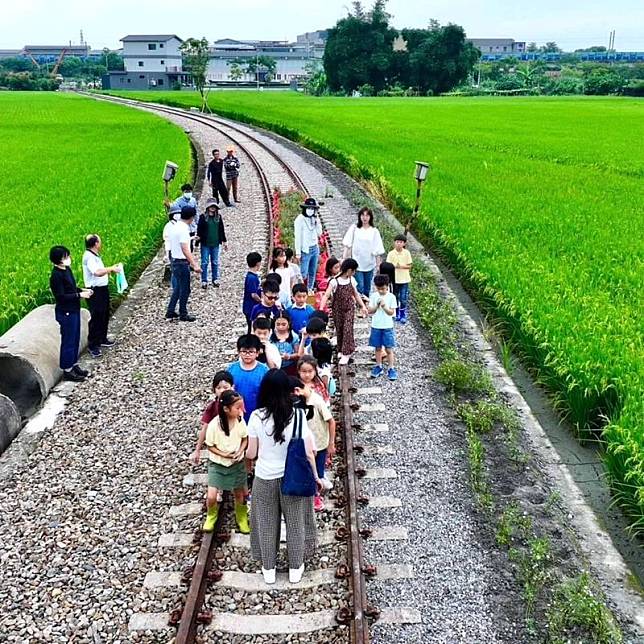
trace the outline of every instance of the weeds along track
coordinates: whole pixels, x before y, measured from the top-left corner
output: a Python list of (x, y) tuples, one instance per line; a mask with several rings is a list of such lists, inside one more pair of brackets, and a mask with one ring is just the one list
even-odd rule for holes
[[(160, 536), (158, 548), (177, 550), (176, 569), (151, 571), (144, 577), (142, 593), (155, 598), (143, 604), (154, 606), (156, 612), (136, 612), (130, 616), (129, 630), (136, 641), (157, 641), (164, 630), (170, 639), (176, 627), (176, 642), (212, 641), (313, 642), (349, 642), (363, 644), (370, 641), (370, 624), (378, 618), (388, 623), (403, 623), (421, 618), (406, 608), (387, 608), (381, 612), (368, 601), (368, 579), (377, 576), (381, 580), (405, 579), (413, 575), (411, 567), (388, 563), (377, 567), (364, 560), (363, 539), (401, 539), (397, 528), (370, 531), (361, 526), (360, 507), (371, 501), (362, 493), (360, 479), (365, 476), (378, 477), (378, 471), (370, 472), (359, 466), (356, 456), (363, 451), (353, 430), (370, 428), (355, 425), (353, 411), (378, 412), (380, 405), (357, 405), (354, 394), (372, 395), (371, 389), (355, 390), (353, 366), (338, 368), (339, 388), (333, 406), (338, 428), (336, 438), (337, 454), (329, 475), (334, 486), (327, 498), (325, 510), (316, 514), (318, 545), (317, 554), (307, 563), (304, 576), (299, 584), (290, 584), (284, 571), (288, 568), (282, 549), (278, 558), (277, 583), (271, 586), (265, 585), (257, 563), (250, 558), (250, 536), (236, 532), (231, 500), (225, 495), (213, 533), (201, 533), (207, 475), (201, 472), (182, 477), (186, 490), (196, 491), (196, 497), (189, 502), (169, 508), (170, 514), (177, 519), (180, 530)], [(269, 230), (267, 246), (264, 250), (270, 258), (273, 241), (272, 187), (310, 194), (297, 171), (250, 134), (214, 117), (156, 105), (109, 98), (119, 102), (165, 115), (176, 115), (216, 131), (232, 142), (250, 161), (261, 185), (265, 223)], [(230, 350), (225, 352), (226, 359), (233, 360), (236, 336), (246, 331), (239, 315), (231, 325)], [(391, 498), (371, 499), (377, 507), (386, 507)], [(366, 331), (367, 321), (356, 321), (356, 332)], [(202, 464), (207, 460), (205, 449), (201, 455)], [(286, 538), (282, 524), (281, 545)]]

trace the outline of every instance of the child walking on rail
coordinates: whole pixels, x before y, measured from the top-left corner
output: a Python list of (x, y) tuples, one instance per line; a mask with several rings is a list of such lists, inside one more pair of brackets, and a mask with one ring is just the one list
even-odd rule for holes
[(354, 258), (348, 258), (342, 261), (339, 274), (329, 280), (329, 285), (320, 302), (320, 309), (324, 310), (328, 299), (332, 296), (332, 312), (336, 331), (339, 365), (347, 365), (355, 349), (354, 330), (355, 309), (357, 304), (364, 316), (368, 313), (357, 287), (357, 283), (354, 277), (359, 265)]
[(231, 389), (222, 394), (219, 407), (219, 414), (208, 424), (205, 441), (209, 454), (207, 503), (207, 516), (202, 528), (205, 533), (213, 531), (218, 515), (220, 493), (224, 491), (232, 491), (235, 499), (235, 517), (240, 532), (247, 535), (250, 531), (247, 506), (245, 500), (247, 493), (246, 481), (247, 477), (244, 458), (248, 440), (248, 430), (242, 416), (244, 409), (244, 402), (240, 394)]

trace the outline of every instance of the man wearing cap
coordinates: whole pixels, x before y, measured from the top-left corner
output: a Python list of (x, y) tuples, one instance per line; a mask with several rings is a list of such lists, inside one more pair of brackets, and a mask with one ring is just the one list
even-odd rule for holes
[(110, 300), (108, 284), (110, 274), (120, 272), (121, 268), (119, 263), (106, 268), (100, 255), (102, 244), (101, 238), (96, 234), (90, 234), (85, 237), (85, 250), (82, 260), (82, 264), (85, 287), (92, 290), (92, 295), (88, 300), (88, 306), (91, 316), (88, 329), (88, 350), (92, 357), (97, 358), (102, 355), (101, 347), (111, 347), (115, 344), (107, 337), (110, 308)]
[(240, 164), (240, 160), (234, 155), (235, 151), (233, 146), (229, 146), (227, 149), (227, 154), (224, 160), (224, 166), (226, 177), (226, 186), (229, 194), (229, 196), (232, 188), (233, 198), (236, 203), (240, 203), (238, 196), (238, 183)]
[(318, 237), (322, 234), (322, 226), (318, 216), (319, 206), (315, 198), (307, 198), (301, 206), (301, 212), (294, 221), (295, 256), (300, 265), (302, 276), (306, 281), (309, 293), (313, 293), (315, 278), (317, 270), (319, 255)]
[[(197, 273), (201, 273), (201, 269), (195, 261), (190, 248), (190, 231), (189, 227), (196, 215), (195, 208), (185, 205), (181, 210), (180, 219), (172, 228), (169, 235), (170, 247), (170, 255), (172, 264), (173, 290), (165, 316), (169, 320), (177, 319), (190, 322), (195, 321), (195, 317), (188, 314), (187, 304), (190, 293), (190, 266)], [(179, 314), (175, 313), (177, 302), (179, 303)]]
[[(190, 234), (191, 238), (194, 238), (196, 234), (197, 226), (199, 218), (199, 215), (197, 211), (197, 201), (193, 194), (193, 189), (191, 184), (186, 183), (181, 186), (182, 195), (175, 200), (171, 205), (171, 207), (175, 207), (181, 209), (186, 206), (193, 208), (197, 214), (190, 225)], [(191, 251), (193, 248), (193, 240), (191, 239)]]
[(221, 244), (227, 250), (225, 231), (223, 221), (220, 215), (220, 209), (214, 197), (207, 200), (204, 214), (200, 217), (197, 230), (197, 235), (200, 241), (201, 247), (201, 284), (203, 289), (207, 288), (208, 278), (208, 265), (211, 264), (211, 276), (213, 287), (219, 287), (219, 256)]
[(212, 152), (213, 157), (208, 166), (206, 176), (207, 180), (212, 188), (213, 197), (218, 204), (220, 196), (226, 206), (230, 207), (229, 195), (222, 174), (224, 166), (224, 161), (220, 158), (219, 149), (213, 149)]

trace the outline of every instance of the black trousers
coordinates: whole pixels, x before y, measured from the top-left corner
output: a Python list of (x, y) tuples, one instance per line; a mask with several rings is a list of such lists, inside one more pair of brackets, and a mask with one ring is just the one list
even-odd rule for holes
[(213, 198), (219, 201), (220, 196), (226, 206), (230, 206), (229, 194), (225, 184), (222, 177), (213, 181), (212, 190)]
[(88, 331), (88, 344), (89, 348), (98, 348), (107, 339), (107, 335), (109, 318), (109, 305), (110, 299), (108, 286), (99, 286), (97, 287), (92, 287), (93, 293), (92, 297), (88, 301), (88, 306), (91, 316)]

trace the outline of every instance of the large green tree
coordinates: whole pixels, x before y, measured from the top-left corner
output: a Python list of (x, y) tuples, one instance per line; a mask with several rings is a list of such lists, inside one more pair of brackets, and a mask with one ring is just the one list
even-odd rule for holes
[(389, 26), (390, 15), (385, 11), (386, 0), (376, 0), (371, 10), (366, 12), (360, 2), (353, 2), (353, 11), (339, 21), (329, 32), (323, 62), (330, 90), (350, 92), (365, 84), (370, 84), (377, 90), (383, 89), (388, 84), (393, 55), (393, 42), (397, 35), (396, 30)]
[(449, 91), (468, 77), (481, 54), (467, 39), (463, 27), (452, 24), (441, 26), (433, 20), (428, 30), (403, 30), (402, 35), (408, 43), (408, 64), (407, 77), (403, 76), (400, 80), (402, 84), (417, 88), (420, 92), (438, 94)]
[(371, 10), (366, 12), (360, 2), (353, 2), (353, 10), (330, 30), (324, 56), (324, 66), (329, 86), (332, 91), (350, 92), (358, 88), (366, 88), (375, 92), (394, 85), (406, 88), (412, 87), (423, 93), (440, 93), (450, 90), (467, 78), (481, 53), (470, 43), (466, 42), (464, 29), (452, 23), (442, 27), (436, 20), (431, 20), (427, 29), (406, 29), (402, 31), (402, 40), (396, 30), (389, 25), (390, 15), (385, 11), (386, 0), (376, 0)]

